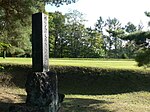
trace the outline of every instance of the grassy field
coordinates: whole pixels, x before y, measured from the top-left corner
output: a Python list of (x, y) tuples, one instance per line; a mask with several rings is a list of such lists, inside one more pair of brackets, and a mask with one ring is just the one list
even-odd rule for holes
[[(65, 99), (62, 105), (61, 111), (59, 112), (150, 112), (150, 92), (146, 92), (142, 91), (140, 92), (136, 92), (119, 94), (111, 95), (70, 95), (66, 95)], [(16, 103), (25, 103), (26, 95), (26, 93), (24, 89), (16, 88), (7, 88), (1, 87), (0, 90), (0, 112), (8, 112), (8, 106), (14, 105)]]
[[(133, 60), (127, 60), (119, 59), (121, 60), (112, 59), (106, 60), (108, 59), (83, 59), (85, 58), (70, 59), (65, 58), (63, 59), (56, 59), (52, 58), (49, 60), (49, 64), (52, 65), (70, 66), (80, 66), (93, 67), (108, 68), (126, 69), (144, 70), (144, 68), (142, 67), (138, 67), (136, 62)], [(25, 64), (31, 64), (32, 62), (31, 58), (5, 58), (7, 59), (0, 58), (0, 63), (8, 63), (12, 64), (10, 63)], [(146, 70), (150, 70), (150, 69), (148, 69)]]
[[(94, 67), (107, 68), (123, 69), (124, 71), (119, 74), (120, 70), (118, 71), (114, 70), (114, 74), (99, 74), (102, 71), (98, 72), (96, 71), (97, 69), (90, 68), (90, 71), (88, 71), (88, 68), (84, 68), (72, 67), (68, 68), (66, 67), (57, 69), (61, 73), (67, 71), (62, 77), (59, 82), (59, 91), (65, 94), (65, 99), (62, 105), (61, 112), (150, 112), (150, 74), (149, 69), (144, 69), (140, 67), (140, 68), (136, 66), (136, 62), (132, 60), (115, 60), (83, 59), (50, 59), (50, 65), (78, 66)], [(25, 89), (22, 87), (5, 85), (0, 87), (0, 112), (8, 112), (8, 107), (11, 105), (16, 105), (19, 103), (25, 103), (26, 95)], [(24, 83), (26, 75), (26, 69), (14, 69), (9, 72), (5, 71), (0, 73), (0, 78), (6, 75), (6, 82), (15, 80), (18, 83)], [(31, 65), (31, 58), (8, 58), (4, 59), (0, 58), (0, 63), (8, 63), (27, 64)], [(71, 68), (72, 73), (68, 74)], [(135, 72), (139, 70), (142, 72)], [(84, 74), (80, 74), (81, 71)], [(147, 71), (146, 74), (143, 72)], [(97, 74), (92, 74), (94, 73), (99, 73)], [(1, 79), (0, 82), (1, 85)], [(23, 85), (25, 84), (20, 84)]]

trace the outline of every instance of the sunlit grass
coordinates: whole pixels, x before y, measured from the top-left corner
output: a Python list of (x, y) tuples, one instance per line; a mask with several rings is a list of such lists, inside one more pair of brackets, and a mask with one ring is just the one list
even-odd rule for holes
[[(127, 60), (119, 59), (121, 60), (117, 59), (119, 60), (113, 59), (88, 59), (84, 58), (86, 59), (78, 58), (80, 59), (76, 58), (74, 59), (68, 58), (64, 58), (60, 59), (62, 58), (56, 59), (52, 58), (49, 60), (49, 64), (51, 65), (55, 65), (70, 66), (80, 66), (93, 67), (108, 68), (125, 69), (129, 69), (144, 70), (144, 68), (143, 67), (139, 67), (137, 66), (137, 62), (136, 62), (133, 60)], [(5, 58), (7, 59), (0, 58), (0, 63), (8, 63), (12, 64), (10, 63), (23, 64), (30, 64), (31, 66), (32, 62), (32, 59), (30, 58)], [(150, 70), (150, 69), (146, 69), (149, 70)]]
[(112, 95), (94, 95), (96, 96), (90, 95), (66, 95), (66, 99), (63, 104), (65, 112), (83, 112), (81, 111), (88, 112), (123, 112), (146, 112), (150, 111), (150, 104), (149, 106), (150, 100), (150, 94), (149, 92), (145, 92), (141, 91), (141, 92), (126, 93), (122, 94)]
[(134, 69), (142, 69), (136, 66), (138, 64), (134, 61), (128, 61), (124, 60), (126, 61), (120, 60), (122, 61), (118, 60), (97, 60), (99, 59), (95, 60), (62, 60), (64, 59), (60, 60), (62, 59), (56, 60), (58, 59), (54, 59), (50, 60), (51, 64), (54, 65), (58, 65), (73, 66), (83, 66), (94, 67), (109, 68), (119, 68)]
[(6, 59), (0, 58), (0, 63), (6, 63), (13, 64), (11, 63), (18, 64), (32, 64), (32, 59), (30, 58), (4, 58)]

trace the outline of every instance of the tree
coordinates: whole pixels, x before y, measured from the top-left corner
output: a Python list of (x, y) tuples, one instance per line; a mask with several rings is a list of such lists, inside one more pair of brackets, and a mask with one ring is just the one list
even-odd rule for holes
[[(107, 53), (108, 49), (108, 47), (107, 49), (108, 45), (108, 41), (110, 41), (109, 35), (108, 37), (105, 33), (106, 28), (105, 30), (106, 26), (106, 20), (105, 22), (101, 16), (100, 16), (96, 23), (95, 28), (95, 30), (101, 33), (102, 34), (103, 42), (102, 48), (104, 49), (104, 56), (105, 58), (108, 57), (108, 51)], [(109, 44), (110, 44), (110, 43), (109, 42)]]
[(6, 53), (7, 49), (12, 45), (8, 44), (7, 44), (0, 42), (0, 52), (3, 52), (3, 58), (7, 57), (6, 56)]
[(102, 35), (99, 31), (98, 33), (97, 30), (90, 28), (86, 28), (86, 35), (84, 37), (85, 40), (83, 41), (84, 43), (83, 45), (84, 47), (83, 51), (85, 54), (85, 56), (83, 57), (94, 58), (104, 57), (104, 50), (102, 48), (103, 44), (103, 40)]
[[(20, 54), (26, 54), (24, 53), (29, 52), (31, 53), (31, 44), (30, 39), (31, 29), (31, 14), (38, 12), (44, 12), (44, 5), (46, 4), (50, 4), (58, 6), (65, 4), (63, 3), (69, 4), (75, 2), (75, 0), (37, 0), (0, 0), (0, 28), (1, 34), (0, 39), (1, 37), (1, 42), (9, 44), (13, 44), (12, 46), (12, 50), (9, 51), (14, 51), (10, 53), (16, 54), (17, 51), (18, 52), (20, 56)], [(25, 46), (22, 45), (26, 44), (25, 45)], [(29, 46), (30, 46), (30, 48), (28, 47)], [(28, 48), (26, 49), (27, 46)], [(30, 30), (28, 30), (29, 28)], [(14, 50), (15, 48), (15, 52)]]
[[(137, 44), (136, 46), (135, 41), (129, 40), (125, 40), (124, 55), (125, 58), (135, 58), (135, 57), (137, 53), (137, 49), (138, 51)], [(135, 26), (133, 23), (129, 22), (128, 21), (127, 26), (126, 24), (124, 28), (125, 32), (126, 35), (131, 34), (138, 31), (138, 30), (142, 30), (142, 29), (138, 27), (141, 25)]]
[(44, 5), (46, 4), (50, 4), (54, 5), (53, 4), (57, 6), (63, 5), (64, 3), (68, 4), (76, 2), (76, 0), (64, 0), (66, 1), (62, 0), (14, 0), (16, 1), (12, 0), (0, 0), (0, 21), (1, 19), (0, 26), (1, 26), (0, 30), (5, 29), (3, 28), (8, 28), (12, 21), (21, 20), (22, 22), (22, 23), (26, 24), (29, 16), (34, 12), (34, 13), (38, 11), (42, 11), (43, 13), (44, 9)]
[(147, 32), (143, 31), (139, 31), (131, 33), (127, 35), (122, 36), (124, 37), (122, 38), (126, 40), (132, 41), (134, 42), (137, 48), (137, 54), (135, 58), (135, 59), (138, 63), (138, 66), (142, 66), (149, 67), (150, 65), (150, 33), (148, 30)]
[(16, 56), (17, 55), (25, 55), (26, 53), (30, 55), (31, 53), (31, 44), (30, 40), (31, 30), (31, 14), (38, 8), (35, 8), (33, 3), (36, 3), (30, 0), (14, 0), (16, 1), (10, 0), (1, 0), (0, 3), (0, 25), (1, 37), (0, 35), (1, 42), (8, 44), (11, 44), (11, 46), (8, 50), (9, 54)]
[(122, 50), (122, 43), (123, 43), (121, 39), (120, 40), (120, 35), (124, 34), (124, 30), (122, 26), (121, 25), (121, 24), (118, 19), (114, 18), (113, 19), (109, 18), (104, 21), (102, 17), (99, 17), (99, 18), (96, 23), (95, 28), (97, 31), (101, 33), (104, 41), (103, 40), (103, 44), (102, 49), (103, 47), (105, 55), (106, 59), (107, 57), (111, 58), (109, 57), (113, 58), (117, 58), (121, 57), (122, 53), (121, 54)]
[(50, 38), (51, 38), (50, 40), (50, 44), (54, 43), (53, 44), (53, 51), (52, 48), (51, 44), (50, 46), (50, 51), (54, 52), (52, 54), (55, 58), (58, 57), (63, 57), (63, 46), (64, 42), (63, 44), (64, 36), (64, 32), (65, 28), (64, 30), (65, 24), (65, 16), (63, 15), (59, 12), (54, 12), (56, 13), (49, 13), (49, 16), (52, 17), (52, 20), (49, 21)]
[(49, 20), (50, 44), (50, 52), (53, 56), (58, 57), (99, 57), (103, 55), (102, 44), (103, 39), (100, 37), (102, 36), (100, 32), (96, 31), (95, 29), (87, 28), (83, 25), (84, 20), (83, 18), (83, 14), (75, 10), (64, 15), (63, 16), (60, 12), (50, 13), (49, 14)]
[[(146, 69), (146, 67), (150, 67), (150, 46), (148, 49), (144, 49), (140, 50), (136, 58), (134, 59), (138, 62), (138, 66), (144, 66)], [(143, 57), (144, 57), (144, 58), (143, 59)]]
[(137, 31), (137, 27), (133, 24), (134, 23), (128, 22), (126, 26), (125, 24), (125, 30), (127, 33), (131, 33)]
[[(119, 35), (123, 34), (124, 32), (122, 27), (121, 24), (118, 19), (114, 18), (113, 19), (109, 18), (106, 20), (106, 31), (108, 34), (109, 35), (105, 37), (107, 37), (108, 44), (109, 56), (113, 56), (113, 57), (118, 58), (120, 54), (118, 53), (120, 53), (119, 50), (120, 50), (122, 46), (122, 42), (120, 38), (119, 39)], [(114, 56), (113, 55), (114, 53)]]
[(77, 58), (80, 54), (80, 50), (82, 43), (81, 39), (83, 35), (84, 31), (84, 27), (83, 23), (85, 20), (83, 18), (83, 14), (80, 12), (76, 10), (74, 10), (70, 12), (65, 14), (66, 18), (67, 18), (66, 22), (66, 26), (68, 26), (65, 28), (69, 29), (66, 31), (69, 31), (65, 34), (67, 34), (66, 36), (68, 39), (67, 38), (68, 42), (68, 46), (70, 53), (69, 52), (70, 57)]
[(11, 44), (11, 47), (7, 50), (8, 52), (8, 54), (19, 55), (25, 55), (26, 53), (29, 54), (31, 53), (31, 44), (30, 39), (31, 29), (30, 25), (22, 26), (24, 25), (22, 25), (20, 20), (15, 20), (17, 21), (12, 21), (10, 25), (9, 23), (9, 26), (3, 30), (1, 37), (0, 35), (1, 42), (8, 44)]
[(68, 4), (74, 3), (78, 0), (36, 0), (39, 1), (46, 3), (44, 4), (49, 4), (54, 5), (58, 7), (61, 5), (65, 4), (69, 5)]
[(95, 30), (96, 30), (101, 33), (103, 33), (104, 28), (106, 25), (106, 24), (102, 17), (100, 16), (95, 25)]

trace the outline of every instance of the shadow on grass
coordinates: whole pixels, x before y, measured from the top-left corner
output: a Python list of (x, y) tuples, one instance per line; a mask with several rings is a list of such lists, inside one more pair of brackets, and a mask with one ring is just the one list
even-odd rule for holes
[[(92, 71), (87, 72), (83, 71), (83, 68), (80, 72), (80, 70), (75, 73), (73, 72), (70, 74), (58, 74), (58, 80), (59, 78), (58, 84), (59, 82), (59, 89), (61, 93), (67, 94), (71, 94), (90, 95), (108, 95), (126, 93), (132, 92), (145, 91), (150, 92), (150, 72), (129, 71), (121, 70), (113, 70), (108, 72), (106, 71), (95, 72), (96, 70), (94, 72)], [(86, 74), (80, 73), (81, 72), (85, 72), (85, 73)]]
[[(102, 100), (91, 99), (79, 98), (65, 98), (63, 103), (62, 104), (61, 108), (59, 112), (114, 112), (112, 111), (111, 111), (103, 107), (103, 105), (108, 104), (110, 104), (114, 102), (110, 102)], [(8, 98), (6, 99), (5, 97), (1, 98), (6, 100), (4, 101), (0, 101), (0, 112), (9, 112), (9, 107), (14, 106), (26, 106), (24, 102), (25, 100), (26, 95), (25, 97), (25, 95), (21, 95), (18, 97), (22, 98), (22, 103), (14, 103), (14, 100), (12, 98)], [(13, 95), (15, 95), (14, 93)], [(17, 94), (16, 95), (17, 97)]]
[(24, 103), (10, 103), (4, 102), (0, 102), (0, 112), (9, 112), (9, 107), (14, 106), (24, 106), (26, 104)]
[[(5, 95), (6, 96), (1, 96), (0, 103), (0, 112), (9, 112), (9, 108), (10, 106), (25, 105), (25, 102), (24, 104), (26, 97), (26, 95), (15, 94), (6, 92)], [(24, 102), (22, 103), (14, 103), (15, 101), (18, 102), (19, 101), (20, 102)]]
[(89, 99), (77, 98), (66, 98), (62, 105), (61, 112), (114, 112), (112, 111), (107, 110), (109, 109), (103, 108), (104, 103), (105, 104), (109, 104), (114, 102), (109, 102), (102, 100)]
[(3, 64), (2, 67), (3, 65), (4, 69), (3, 71), (0, 71), (0, 85), (9, 86), (15, 86), (21, 88), (25, 88), (25, 84), (27, 79), (27, 75), (31, 73), (32, 70), (30, 65), (23, 65), (11, 64), (13, 65), (9, 64)]
[[(104, 103), (105, 104), (110, 104), (114, 102), (108, 102), (101, 100), (88, 99), (74, 98), (66, 98), (64, 102), (63, 102), (61, 107), (59, 111), (60, 112), (113, 112), (115, 111), (111, 111), (105, 108), (103, 108)], [(4, 102), (0, 102), (0, 112), (9, 112), (9, 107), (12, 106), (26, 106), (26, 104), (24, 103), (15, 103), (11, 102), (11, 103)]]

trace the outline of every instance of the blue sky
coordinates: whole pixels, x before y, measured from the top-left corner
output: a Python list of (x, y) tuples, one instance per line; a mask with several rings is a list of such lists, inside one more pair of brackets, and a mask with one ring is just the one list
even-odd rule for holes
[(58, 8), (50, 6), (51, 5), (46, 6), (46, 10), (49, 12), (59, 11), (63, 13), (64, 14), (68, 12), (70, 10), (77, 10), (85, 15), (85, 19), (88, 20), (85, 24), (87, 26), (94, 26), (95, 23), (100, 16), (101, 16), (105, 19), (109, 18), (108, 17), (112, 18), (116, 17), (123, 25), (130, 21), (136, 25), (140, 24), (138, 23), (143, 23), (145, 27), (146, 25), (147, 27), (147, 22), (150, 21), (150, 18), (146, 17), (144, 13), (146, 11), (150, 11), (150, 0), (77, 0), (79, 1), (74, 4), (66, 5), (61, 6)]

